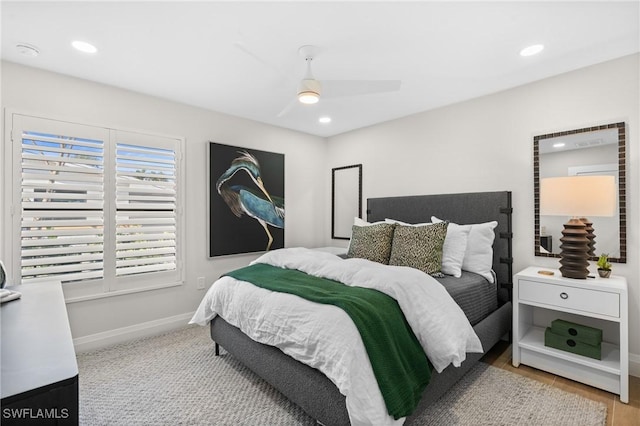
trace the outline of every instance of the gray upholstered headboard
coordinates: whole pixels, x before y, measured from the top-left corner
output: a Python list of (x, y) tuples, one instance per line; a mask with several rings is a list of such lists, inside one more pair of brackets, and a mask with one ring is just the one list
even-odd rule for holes
[(496, 237), (493, 246), (493, 268), (498, 278), (498, 282), (502, 288), (506, 288), (510, 300), (513, 274), (512, 267), (512, 219), (511, 192), (507, 191), (500, 192), (490, 192), (409, 196), (377, 198), (371, 198), (367, 200), (367, 221), (372, 222), (391, 218), (410, 223), (417, 223), (430, 222), (432, 216), (460, 224), (469, 224), (486, 222), (495, 220), (499, 223), (495, 230)]

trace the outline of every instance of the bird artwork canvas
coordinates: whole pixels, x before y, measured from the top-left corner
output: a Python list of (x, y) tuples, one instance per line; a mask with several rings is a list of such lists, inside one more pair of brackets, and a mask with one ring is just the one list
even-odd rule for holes
[(209, 142), (209, 256), (211, 257), (271, 250), (284, 247), (285, 208), (284, 203), (284, 154), (226, 145)]

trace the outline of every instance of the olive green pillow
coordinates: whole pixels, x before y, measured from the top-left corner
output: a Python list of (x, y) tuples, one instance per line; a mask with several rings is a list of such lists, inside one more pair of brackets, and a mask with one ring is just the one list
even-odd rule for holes
[(447, 231), (448, 221), (424, 226), (410, 226), (396, 225), (392, 243), (392, 247), (389, 264), (399, 266), (406, 266), (418, 269), (428, 274), (436, 276), (441, 276), (443, 246)]
[(362, 226), (352, 225), (352, 236), (347, 255), (350, 258), (362, 258), (388, 265), (395, 225), (394, 224), (380, 223), (366, 226)]

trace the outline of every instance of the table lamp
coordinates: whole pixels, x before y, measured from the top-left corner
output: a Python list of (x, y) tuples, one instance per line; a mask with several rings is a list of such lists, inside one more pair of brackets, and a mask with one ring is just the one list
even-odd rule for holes
[(582, 279), (587, 279), (590, 253), (593, 249), (593, 236), (589, 238), (587, 227), (583, 221), (585, 217), (602, 216), (614, 216), (616, 205), (616, 188), (614, 176), (569, 176), (567, 177), (555, 177), (541, 179), (540, 194), (540, 215), (548, 215), (571, 216), (569, 222), (565, 223), (562, 235), (560, 249), (560, 270), (563, 277)]

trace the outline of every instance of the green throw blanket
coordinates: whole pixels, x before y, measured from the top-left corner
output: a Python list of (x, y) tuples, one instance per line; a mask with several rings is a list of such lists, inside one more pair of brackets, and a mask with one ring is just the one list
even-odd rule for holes
[(274, 291), (293, 294), (314, 302), (334, 305), (342, 309), (351, 317), (361, 336), (389, 414), (396, 419), (410, 415), (416, 407), (431, 376), (431, 366), (419, 342), (412, 331), (395, 299), (379, 291), (360, 287), (351, 287), (335, 281), (316, 277), (297, 270), (284, 269), (264, 264), (256, 264), (225, 274), (233, 278), (251, 283), (259, 287)]

